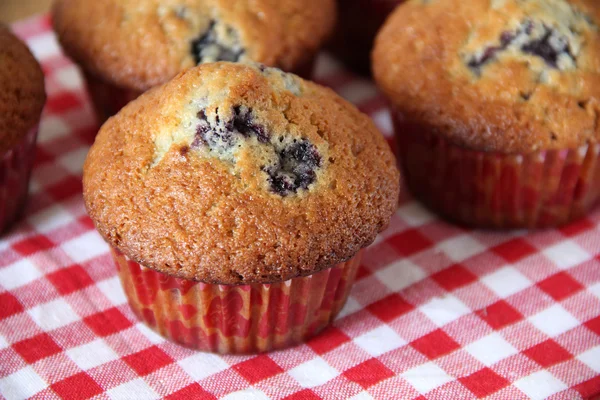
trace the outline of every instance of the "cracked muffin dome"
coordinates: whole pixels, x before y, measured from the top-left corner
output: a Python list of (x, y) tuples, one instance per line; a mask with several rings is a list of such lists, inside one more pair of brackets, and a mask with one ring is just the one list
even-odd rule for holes
[(399, 189), (399, 174), (391, 150), (370, 119), (332, 91), (276, 69), (262, 66), (219, 62), (199, 66), (180, 74), (168, 83), (147, 92), (105, 123), (88, 155), (84, 169), (84, 196), (87, 209), (98, 230), (109, 243), (140, 264), (174, 276), (211, 283), (236, 284), (276, 282), (313, 273), (349, 259), (370, 243), (387, 224), (396, 208)]
[(67, 54), (94, 74), (115, 85), (143, 91), (153, 86), (164, 83), (178, 73), (199, 63), (221, 61), (254, 61), (290, 71), (303, 66), (311, 60), (332, 29), (335, 21), (335, 0), (243, 0), (239, 1), (215, 0), (99, 0), (92, 1), (72, 0), (56, 0), (53, 9), (53, 23), (59, 39)]
[(0, 155), (14, 147), (26, 133), (38, 123), (46, 97), (44, 87), (44, 77), (40, 66), (25, 44), (10, 32), (4, 25), (0, 24)]
[(475, 0), (466, 2), (458, 0), (413, 0), (400, 6), (388, 20), (378, 36), (372, 58), (375, 79), (398, 111), (412, 120), (424, 124), (457, 144), (474, 150), (521, 153), (545, 149), (573, 148), (599, 139), (600, 134), (599, 121), (600, 69), (600, 39), (599, 35), (600, 5), (594, 0)]

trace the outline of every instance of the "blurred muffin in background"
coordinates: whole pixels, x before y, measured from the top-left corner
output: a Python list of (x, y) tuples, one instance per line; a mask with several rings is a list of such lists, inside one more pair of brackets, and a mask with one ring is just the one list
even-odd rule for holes
[(244, 0), (232, 2), (225, 0), (97, 0), (93, 1), (71, 0), (56, 0), (53, 9), (53, 24), (59, 40), (65, 51), (81, 68), (86, 78), (90, 94), (101, 122), (146, 90), (169, 80), (181, 71), (201, 63), (219, 61), (253, 61), (296, 73), (307, 78), (311, 76), (314, 59), (320, 47), (333, 29), (336, 12), (335, 0)]
[(585, 214), (600, 200), (600, 123), (600, 4), (593, 0), (475, 0), (467, 2), (459, 0), (415, 1), (399, 6), (379, 33), (373, 55), (373, 71), (378, 84), (388, 97), (392, 106), (400, 157), (408, 186), (420, 200), (449, 219), (472, 226), (501, 228), (518, 227), (538, 228), (564, 224)]
[(370, 66), (371, 64), (370, 57), (376, 35), (378, 31), (388, 16), (403, 0), (338, 0), (338, 22), (328, 49), (354, 71), (368, 76), (371, 72)]
[(6, 26), (0, 24), (0, 232), (5, 230), (18, 219), (24, 207), (27, 198), (30, 175), (35, 153), (35, 146), (41, 114), (46, 98), (43, 73), (40, 66), (25, 44), (12, 34)]

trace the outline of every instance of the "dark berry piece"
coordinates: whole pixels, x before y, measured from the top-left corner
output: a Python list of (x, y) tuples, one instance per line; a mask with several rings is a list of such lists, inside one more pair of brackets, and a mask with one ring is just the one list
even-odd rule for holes
[(192, 41), (191, 46), (191, 52), (196, 63), (199, 64), (203, 62), (208, 58), (212, 61), (224, 61), (237, 62), (245, 51), (242, 49), (234, 49), (228, 46), (219, 39), (215, 29), (216, 23), (213, 19), (210, 24), (208, 30), (205, 32), (198, 38)]
[(558, 57), (562, 54), (567, 54), (572, 60), (574, 58), (570, 51), (568, 39), (553, 29), (545, 26), (546, 31), (543, 37), (525, 44), (522, 46), (521, 50), (526, 53), (538, 56), (544, 59), (548, 65), (557, 68)]
[(255, 136), (260, 143), (268, 143), (270, 136), (266, 131), (265, 127), (259, 124), (253, 122), (252, 109), (244, 108), (240, 106), (235, 106), (233, 110), (233, 118), (231, 122), (234, 129), (246, 137)]
[(315, 169), (321, 166), (321, 157), (315, 146), (306, 139), (302, 139), (301, 141), (297, 141), (283, 148), (278, 154), (279, 159), (277, 164), (264, 169), (269, 176), (269, 180), (272, 190), (279, 195), (284, 196), (295, 193), (300, 189), (306, 189), (315, 181), (316, 177)]

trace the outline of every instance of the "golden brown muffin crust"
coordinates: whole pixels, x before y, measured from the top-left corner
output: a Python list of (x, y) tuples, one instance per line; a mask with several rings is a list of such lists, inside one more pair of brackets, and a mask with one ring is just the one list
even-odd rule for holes
[(600, 138), (599, 120), (600, 116), (600, 38), (599, 34), (600, 4), (594, 0), (430, 0), (413, 0), (399, 7), (388, 20), (378, 36), (373, 54), (373, 67), (377, 82), (400, 113), (467, 148), (508, 153), (530, 152), (541, 149), (573, 148)]
[[(289, 71), (302, 65), (311, 59), (332, 29), (335, 19), (335, 0), (246, 0), (240, 1), (218, 0), (56, 0), (53, 10), (54, 26), (60, 41), (68, 55), (91, 72), (116, 85), (142, 91), (167, 81), (181, 71), (199, 63), (192, 53), (192, 43), (200, 40), (203, 47), (209, 43), (217, 43), (223, 47), (213, 45), (203, 51), (202, 62), (252, 60), (271, 66), (276, 66)], [(225, 52), (218, 60), (215, 56), (220, 50)]]
[(44, 77), (40, 66), (24, 43), (12, 34), (7, 28), (0, 23), (0, 155), (12, 148), (23, 136), (39, 122), (43, 106), (45, 102)]
[(349, 259), (374, 240), (376, 235), (387, 225), (396, 207), (399, 189), (399, 173), (389, 147), (370, 119), (330, 90), (272, 68), (223, 62), (202, 65), (180, 74), (167, 84), (151, 90), (125, 108), (101, 128), (84, 166), (84, 197), (87, 209), (98, 230), (108, 242), (142, 265), (179, 277), (213, 283), (232, 284), (279, 281), (313, 273)]

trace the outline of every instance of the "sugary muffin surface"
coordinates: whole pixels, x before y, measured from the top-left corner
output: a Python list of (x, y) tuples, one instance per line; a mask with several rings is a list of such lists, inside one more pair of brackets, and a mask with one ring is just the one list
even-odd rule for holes
[(32, 128), (38, 123), (45, 100), (44, 79), (41, 68), (27, 47), (4, 26), (0, 23), (0, 156), (12, 147)]
[(223, 62), (202, 65), (179, 75), (169, 83), (150, 91), (129, 105), (102, 127), (84, 167), (84, 196), (89, 214), (104, 238), (131, 258), (144, 265), (175, 276), (214, 283), (232, 284), (279, 281), (312, 273), (348, 259), (371, 242), (387, 224), (396, 207), (399, 188), (399, 178), (394, 158), (387, 144), (368, 117), (327, 89), (272, 68)]
[(373, 55), (373, 66), (377, 81), (400, 112), (418, 123), (425, 122), (437, 132), (468, 148), (504, 152), (528, 152), (541, 149), (570, 148), (599, 139), (600, 51), (600, 4), (593, 0), (475, 0), (467, 2), (458, 0), (413, 0), (399, 7), (387, 22), (378, 37)]
[(309, 61), (333, 28), (335, 17), (335, 0), (96, 0), (92, 1), (72, 0), (56, 0), (53, 11), (54, 26), (62, 45), (70, 56), (94, 74), (115, 85), (142, 91), (165, 82), (181, 71), (199, 63), (221, 61), (255, 61), (289, 70), (296, 68)]

